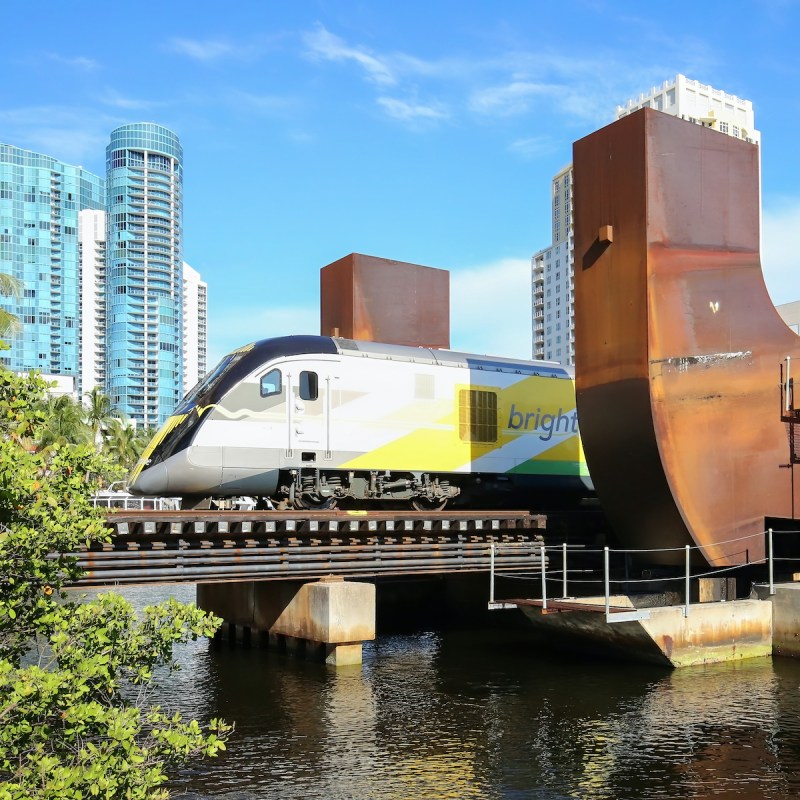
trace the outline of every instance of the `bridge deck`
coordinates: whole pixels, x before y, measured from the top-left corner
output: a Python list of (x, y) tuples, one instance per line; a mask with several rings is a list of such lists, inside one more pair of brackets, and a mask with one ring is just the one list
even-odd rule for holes
[(490, 543), (501, 544), (495, 555), (495, 567), (505, 571), (539, 569), (544, 517), (521, 511), (449, 511), (430, 513), (403, 511), (360, 512), (332, 511), (277, 512), (187, 511), (115, 511), (107, 515), (113, 536), (110, 542), (78, 553), (79, 563), (88, 572), (78, 585), (87, 586), (152, 583), (314, 579), (329, 574), (357, 577), (490, 571)]

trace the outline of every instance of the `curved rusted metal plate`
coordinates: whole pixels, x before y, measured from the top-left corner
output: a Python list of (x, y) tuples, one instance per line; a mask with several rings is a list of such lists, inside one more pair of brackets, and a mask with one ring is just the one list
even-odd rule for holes
[[(800, 355), (800, 339), (781, 321), (766, 291), (759, 260), (759, 166), (756, 146), (647, 108), (594, 133), (574, 144), (575, 194), (575, 312), (577, 405), (587, 462), (602, 505), (618, 535), (631, 546), (659, 548), (698, 544), (707, 562), (719, 566), (763, 558), (765, 516), (791, 517), (793, 491), (786, 429), (779, 416), (779, 366), (784, 357)], [(658, 557), (663, 563), (680, 563), (685, 556), (679, 552)]]

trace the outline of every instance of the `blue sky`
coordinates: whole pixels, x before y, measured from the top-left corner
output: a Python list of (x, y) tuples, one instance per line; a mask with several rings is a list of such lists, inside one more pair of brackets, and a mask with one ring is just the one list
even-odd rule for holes
[(358, 252), (448, 269), (451, 273), (451, 345), (457, 349), (524, 357), (530, 355), (529, 261), (533, 252), (549, 244), (550, 178), (571, 160), (571, 142), (612, 121), (616, 105), (680, 73), (753, 101), (762, 143), (764, 273), (774, 303), (799, 299), (796, 232), (800, 227), (800, 160), (796, 151), (800, 114), (799, 3), (795, 0), (752, 0), (748, 2), (538, 2), (534, 0), (407, 2), (182, 2), (76, 2), (7, 5), (3, 12), (2, 89), (0, 96), (0, 141), (42, 152), (102, 174), (110, 130), (127, 122), (156, 121), (179, 134), (185, 153), (184, 257), (209, 282), (211, 358), (258, 337), (319, 331), (319, 268), (349, 253)]

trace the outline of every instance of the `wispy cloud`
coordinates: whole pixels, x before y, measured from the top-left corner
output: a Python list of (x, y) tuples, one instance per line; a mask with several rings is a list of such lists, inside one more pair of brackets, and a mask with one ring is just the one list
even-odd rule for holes
[(53, 61), (63, 65), (76, 68), (85, 71), (92, 71), (100, 68), (100, 63), (93, 59), (82, 56), (66, 56), (56, 53), (47, 53), (47, 57)]
[(532, 317), (530, 260), (526, 258), (505, 258), (486, 264), (451, 272), (451, 348), (467, 352), (521, 358), (531, 358)]
[(127, 97), (112, 89), (107, 89), (98, 99), (106, 105), (116, 108), (127, 110), (147, 110), (166, 105), (165, 102), (146, 99), (141, 98)]
[(403, 122), (436, 121), (445, 119), (450, 115), (444, 108), (438, 105), (424, 105), (419, 103), (403, 101), (395, 98), (379, 97), (377, 102), (386, 112), (390, 116)]
[[(303, 36), (308, 56), (318, 61), (356, 63), (364, 79), (378, 88), (377, 104), (387, 115), (402, 122), (451, 118), (459, 108), (486, 120), (511, 117), (539, 111), (555, 112), (573, 119), (595, 123), (610, 121), (612, 107), (627, 91), (624, 81), (633, 70), (641, 77), (642, 70), (620, 61), (615, 53), (596, 53), (584, 58), (559, 52), (516, 50), (512, 49), (481, 57), (446, 57), (426, 59), (402, 52), (382, 53), (358, 43), (349, 43), (320, 24)], [(424, 92), (442, 98), (435, 103), (411, 100)], [(385, 89), (391, 86), (398, 90), (389, 95)], [(649, 72), (663, 74), (655, 68)]]
[(373, 54), (365, 47), (347, 45), (341, 38), (328, 31), (324, 26), (318, 23), (314, 30), (305, 34), (303, 38), (308, 49), (308, 53), (312, 58), (337, 62), (346, 61), (352, 61), (364, 70), (369, 80), (381, 86), (388, 86), (396, 84), (396, 78), (388, 63), (380, 57)]
[(469, 105), (472, 110), (481, 114), (508, 115), (527, 113), (531, 107), (532, 100), (543, 95), (549, 95), (554, 92), (554, 88), (546, 84), (522, 80), (513, 80), (507, 84), (487, 88), (474, 92), (470, 98)]
[(513, 141), (507, 148), (510, 152), (525, 160), (533, 160), (545, 156), (549, 156), (556, 152), (558, 148), (551, 138), (541, 137), (530, 137)]
[(241, 46), (229, 41), (219, 40), (193, 40), (181, 38), (174, 38), (169, 41), (168, 47), (171, 51), (202, 62), (210, 62), (233, 56), (240, 57), (243, 51)]
[(83, 164), (90, 168), (99, 169), (108, 139), (109, 132), (122, 121), (117, 117), (100, 113), (95, 109), (46, 105), (0, 110), (0, 128), (3, 132), (3, 141), (52, 156), (70, 164)]

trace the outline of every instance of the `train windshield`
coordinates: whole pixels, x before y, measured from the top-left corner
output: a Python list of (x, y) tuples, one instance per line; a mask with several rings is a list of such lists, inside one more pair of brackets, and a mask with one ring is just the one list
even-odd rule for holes
[(204, 377), (194, 388), (190, 390), (182, 401), (181, 406), (193, 405), (200, 396), (206, 394), (216, 386), (231, 367), (235, 364), (246, 354), (247, 350), (243, 349), (234, 352), (224, 357), (215, 368)]

